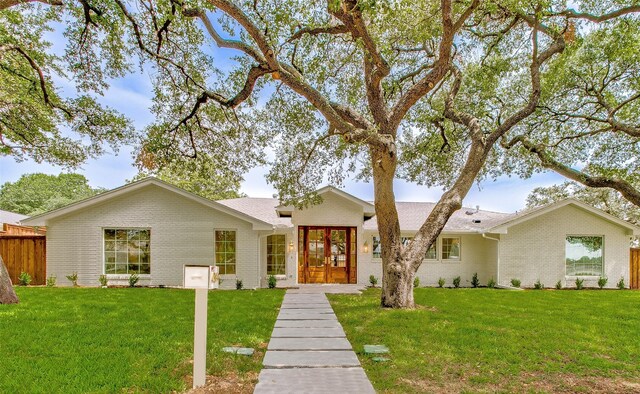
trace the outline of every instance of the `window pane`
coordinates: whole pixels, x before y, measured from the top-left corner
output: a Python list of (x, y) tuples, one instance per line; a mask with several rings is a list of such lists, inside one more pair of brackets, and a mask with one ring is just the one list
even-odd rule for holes
[(127, 230), (116, 230), (116, 238), (117, 240), (121, 240), (126, 241), (127, 239)]
[(105, 232), (105, 240), (114, 240), (115, 238), (115, 230), (111, 229), (106, 229)]
[(126, 274), (127, 272), (127, 265), (125, 264), (116, 264), (115, 267), (115, 274)]
[(436, 246), (437, 244), (437, 240), (436, 240), (427, 251), (426, 254), (425, 258), (428, 259), (436, 259), (437, 257), (437, 250)]
[(381, 245), (379, 237), (374, 236), (373, 239), (372, 251), (374, 259), (375, 258), (381, 258)]
[(452, 260), (460, 260), (460, 238), (442, 238), (442, 259), (445, 260), (449, 259)]
[(148, 264), (142, 264), (140, 267), (140, 274), (150, 274), (150, 265)]
[(602, 276), (603, 272), (603, 237), (599, 236), (566, 236), (566, 275), (579, 276)]
[(108, 263), (115, 263), (115, 258), (116, 260), (115, 253), (116, 252), (111, 252), (105, 251), (105, 262)]

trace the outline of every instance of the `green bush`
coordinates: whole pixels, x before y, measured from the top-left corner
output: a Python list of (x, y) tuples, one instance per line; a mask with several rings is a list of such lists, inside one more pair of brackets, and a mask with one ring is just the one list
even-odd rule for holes
[(488, 281), (487, 286), (489, 288), (495, 288), (496, 284), (496, 282), (493, 277)]
[(376, 287), (377, 283), (378, 283), (378, 279), (374, 275), (370, 275), (369, 277), (369, 281), (372, 287)]
[(242, 290), (243, 288), (243, 281), (240, 279), (236, 279), (236, 289), (238, 290)]
[(454, 278), (453, 281), (454, 288), (459, 288), (460, 286), (461, 278), (462, 277), (458, 276)]
[(544, 287), (544, 286), (541, 282), (539, 278), (534, 284), (534, 289), (539, 290), (543, 289)]
[(606, 277), (600, 277), (597, 282), (600, 289), (603, 289), (606, 285), (608, 281), (608, 278)]
[(438, 286), (439, 288), (443, 288), (443, 287), (445, 283), (445, 279), (441, 277), (440, 277), (438, 281)]
[(269, 275), (268, 280), (268, 288), (273, 289), (276, 287), (277, 281), (276, 277), (273, 275)]
[(46, 286), (49, 287), (55, 287), (57, 279), (56, 276), (49, 276), (46, 280)]
[(416, 288), (418, 288), (420, 284), (420, 280), (419, 277), (416, 276), (414, 279), (413, 283), (413, 287)]
[(139, 280), (140, 279), (138, 274), (131, 274), (128, 281), (129, 281), (129, 287), (135, 287)]
[(107, 287), (108, 285), (108, 280), (106, 275), (100, 275), (99, 280), (100, 285), (103, 287)]
[(472, 277), (471, 284), (473, 288), (477, 288), (478, 287), (480, 282), (478, 278), (478, 274), (476, 273), (474, 273)]
[(72, 282), (73, 286), (76, 287), (78, 286), (78, 274), (77, 272), (73, 272), (72, 274), (66, 276), (67, 279), (71, 282)]
[(555, 289), (559, 290), (562, 289), (562, 284), (561, 280), (558, 280), (555, 285)]
[(27, 286), (31, 283), (32, 279), (32, 278), (29, 274), (25, 272), (21, 272), (18, 278), (19, 285), (23, 286)]
[(519, 288), (521, 285), (521, 280), (514, 278), (515, 279), (511, 279), (511, 285), (516, 288)]
[(579, 290), (583, 289), (584, 279), (577, 278), (575, 282), (576, 286), (576, 289)]
[(621, 277), (617, 284), (617, 288), (621, 290), (624, 290), (626, 288), (624, 280), (624, 277)]

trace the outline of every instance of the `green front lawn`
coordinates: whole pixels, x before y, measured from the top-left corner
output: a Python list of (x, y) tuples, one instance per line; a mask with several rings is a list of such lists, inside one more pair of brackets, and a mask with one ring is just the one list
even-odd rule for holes
[[(415, 301), (421, 306), (414, 311), (382, 310), (379, 306), (380, 289), (368, 289), (362, 296), (329, 295), (334, 309), (376, 390), (388, 392), (640, 392), (640, 291), (514, 291), (487, 289), (444, 289), (422, 288), (415, 291)], [(376, 362), (362, 351), (365, 344), (384, 344), (390, 348), (389, 362)]]
[[(105, 289), (87, 288), (21, 288), (16, 289), (21, 301), (19, 305), (0, 305), (0, 392), (153, 392), (182, 391), (190, 387), (193, 334), (194, 292), (189, 290), (136, 288)], [(227, 387), (228, 391), (251, 392), (261, 366), (264, 350), (269, 339), (284, 292), (280, 290), (259, 290), (255, 291), (213, 291), (209, 293), (208, 328), (208, 374), (212, 375), (217, 387)], [(251, 357), (233, 355), (220, 352), (221, 347), (236, 345), (255, 348), (257, 352)]]

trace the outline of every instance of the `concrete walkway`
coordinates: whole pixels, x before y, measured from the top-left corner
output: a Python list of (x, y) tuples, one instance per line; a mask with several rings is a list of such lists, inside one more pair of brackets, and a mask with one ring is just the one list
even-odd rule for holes
[[(339, 293), (337, 286), (320, 286), (287, 290), (263, 362), (263, 368), (259, 376), (259, 381), (254, 392), (259, 394), (274, 393), (375, 393), (374, 389), (361, 366), (358, 359), (326, 297), (325, 290), (331, 293)], [(357, 292), (357, 287), (344, 287), (342, 291)]]

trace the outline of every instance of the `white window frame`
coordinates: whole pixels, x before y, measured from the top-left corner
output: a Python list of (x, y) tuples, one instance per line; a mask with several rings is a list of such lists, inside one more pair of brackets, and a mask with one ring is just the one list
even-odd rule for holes
[(274, 236), (284, 236), (284, 254), (283, 252), (284, 260), (284, 273), (280, 274), (272, 274), (278, 279), (286, 279), (287, 275), (287, 258), (289, 253), (288, 246), (287, 242), (288, 238), (287, 234), (281, 233), (277, 233), (273, 234), (269, 234), (265, 239), (266, 245), (265, 243), (266, 272), (267, 276), (273, 275), (268, 273), (269, 265), (268, 260), (269, 256), (268, 249), (269, 241), (269, 237)]
[(221, 274), (221, 277), (237, 277), (238, 273), (238, 230), (235, 228), (214, 228), (213, 236), (213, 240), (214, 266), (218, 266), (217, 258), (216, 245), (216, 231), (231, 231), (235, 232), (234, 248), (235, 258), (235, 273), (231, 274)]
[[(605, 273), (606, 272), (605, 267), (606, 260), (605, 259), (605, 244), (606, 240), (604, 234), (566, 234), (564, 240), (564, 261), (565, 279), (568, 280), (580, 278), (591, 279), (598, 279), (601, 277), (606, 276)], [(567, 274), (567, 251), (566, 249), (567, 237), (600, 237), (602, 240), (602, 246), (601, 251), (602, 257), (602, 270), (600, 275), (571, 275)]]
[(110, 226), (106, 226), (101, 228), (102, 255), (101, 266), (101, 273), (107, 276), (108, 279), (115, 280), (127, 280), (133, 274), (116, 274), (112, 273), (108, 274), (106, 272), (106, 259), (105, 240), (106, 242), (105, 234), (105, 230), (149, 230), (149, 264), (150, 274), (138, 274), (139, 278), (146, 279), (151, 278), (152, 266), (153, 257), (152, 257), (151, 234), (152, 230), (151, 227), (132, 227), (134, 226), (126, 227)]
[[(458, 263), (462, 261), (462, 236), (458, 235), (449, 235), (445, 236), (438, 237), (440, 238), (440, 261), (448, 263)], [(444, 258), (444, 239), (458, 239), (459, 251), (457, 258)]]
[[(426, 253), (422, 261), (435, 262), (439, 261), (440, 253), (439, 254), (440, 248), (439, 246), (440, 236), (434, 242), (436, 250), (436, 255), (434, 259), (426, 258)], [(371, 245), (372, 261), (377, 263), (382, 261), (381, 257), (376, 257), (373, 252), (374, 248), (374, 238), (380, 239), (379, 234), (375, 235), (375, 234), (371, 236)], [(401, 238), (408, 238), (413, 239), (413, 236), (407, 235), (401, 233)]]

